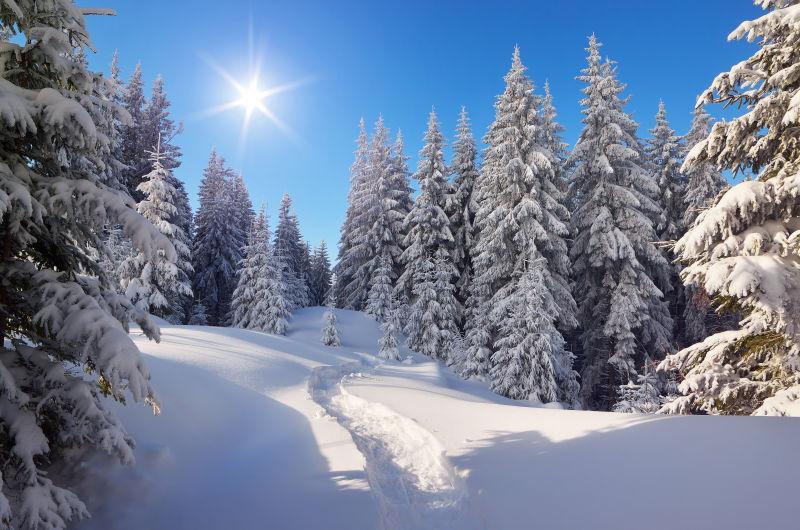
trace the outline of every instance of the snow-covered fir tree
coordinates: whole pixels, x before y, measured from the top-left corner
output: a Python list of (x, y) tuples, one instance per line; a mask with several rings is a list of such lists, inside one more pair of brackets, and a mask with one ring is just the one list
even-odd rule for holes
[(799, 120), (800, 80), (795, 73), (800, 63), (800, 28), (797, 23), (797, 1), (765, 0), (758, 3), (769, 12), (760, 18), (742, 23), (728, 38), (758, 41), (758, 49), (748, 58), (718, 76), (697, 103), (718, 103), (747, 110), (742, 116), (714, 124), (709, 136), (691, 149), (683, 167), (688, 174), (705, 162), (737, 173), (752, 170), (758, 179), (742, 182), (725, 191), (710, 208), (700, 213), (691, 229), (675, 244), (675, 251), (685, 264), (683, 280), (704, 289), (724, 308), (735, 309), (744, 315), (738, 329), (720, 332), (663, 360), (659, 368), (679, 372), (683, 377), (679, 387), (683, 395), (664, 406), (664, 411), (684, 413), (699, 411), (721, 414), (785, 414), (800, 398), (800, 275), (797, 236), (800, 225), (800, 177), (800, 152), (796, 147)]
[(141, 177), (149, 171), (147, 159), (147, 151), (148, 147), (145, 142), (143, 125), (145, 100), (141, 63), (137, 63), (133, 73), (121, 91), (122, 105), (129, 115), (128, 119), (124, 122), (121, 128), (121, 137), (120, 152), (125, 169), (123, 173), (125, 182), (132, 196), (137, 198), (138, 194), (137, 189)]
[(262, 206), (257, 218), (253, 220), (246, 247), (237, 274), (238, 278), (236, 288), (233, 293), (231, 303), (231, 326), (247, 329), (258, 329), (256, 325), (260, 319), (255, 310), (257, 303), (263, 301), (266, 296), (267, 269), (269, 256), (268, 229), (265, 210)]
[[(728, 185), (721, 171), (710, 161), (697, 161), (685, 170), (687, 181), (683, 207), (685, 211), (683, 221), (685, 227), (690, 228), (701, 211), (711, 206), (714, 200)], [(729, 327), (731, 317), (716, 315), (709, 295), (702, 289), (690, 284), (685, 286), (686, 305), (683, 316), (684, 322), (684, 335), (687, 345), (703, 341), (709, 334), (709, 330), (716, 332)], [(690, 129), (684, 139), (684, 159), (694, 146), (707, 138), (710, 131), (711, 118), (702, 105), (696, 107)]]
[(307, 254), (307, 248), (301, 237), (297, 218), (292, 208), (292, 203), (290, 195), (286, 192), (282, 197), (274, 239), (274, 254), (283, 267), (282, 276), (285, 287), (286, 299), (292, 310), (303, 307), (308, 306), (308, 294), (303, 263)]
[(331, 293), (326, 302), (327, 308), (323, 315), (324, 324), (321, 335), (321, 343), (327, 346), (336, 347), (341, 346), (341, 342), (338, 329), (336, 325), (336, 317), (333, 297)]
[(570, 185), (579, 189), (571, 194), (582, 199), (571, 220), (575, 238), (571, 251), (575, 281), (574, 290), (581, 327), (582, 363), (582, 400), (592, 408), (611, 409), (618, 385), (636, 377), (637, 369), (647, 355), (660, 356), (670, 348), (671, 321), (661, 293), (650, 273), (658, 269), (665, 278), (669, 264), (654, 243), (656, 236), (649, 214), (659, 207), (648, 197), (653, 191), (652, 180), (641, 170), (639, 144), (635, 134), (636, 124), (623, 109), (627, 100), (619, 97), (624, 88), (616, 79), (616, 73), (611, 63), (601, 63), (600, 44), (593, 35), (589, 41), (587, 65), (578, 79), (586, 83), (583, 100), (584, 128), (569, 160), (574, 169)]
[[(683, 223), (684, 209), (685, 178), (681, 173), (679, 159), (681, 152), (680, 140), (667, 120), (665, 104), (660, 100), (654, 128), (650, 130), (651, 137), (647, 140), (646, 153), (649, 169), (652, 173), (659, 189), (658, 201), (661, 212), (656, 232), (661, 243), (675, 241), (686, 231)], [(678, 274), (681, 270), (678, 263), (672, 265), (667, 284), (658, 286), (664, 294), (674, 321), (681, 320), (685, 305), (685, 296)], [(662, 247), (666, 260), (673, 262), (673, 257), (667, 247)], [(682, 322), (678, 322), (678, 341), (683, 333)]]
[(353, 291), (354, 282), (361, 265), (361, 261), (354, 251), (357, 229), (356, 218), (365, 205), (365, 198), (368, 194), (369, 188), (367, 177), (367, 160), (369, 149), (365, 124), (363, 118), (359, 121), (359, 131), (354, 160), (350, 168), (350, 184), (347, 201), (347, 208), (344, 221), (341, 228), (337, 263), (334, 270), (336, 277), (334, 287), (336, 304), (340, 307), (354, 309), (360, 309), (367, 292)]
[(381, 325), (382, 335), (378, 343), (378, 356), (385, 359), (396, 360), (400, 360), (399, 344), (398, 340), (399, 328), (398, 317), (393, 299), (390, 303), (390, 309), (388, 315)]
[(659, 188), (659, 201), (663, 216), (662, 224), (657, 227), (657, 234), (662, 241), (675, 241), (684, 233), (683, 215), (684, 211), (684, 179), (680, 171), (680, 164), (679, 159), (681, 151), (680, 139), (671, 128), (666, 116), (666, 108), (664, 102), (660, 100), (654, 128), (650, 130), (651, 136), (648, 141), (646, 149), (650, 164)]
[[(398, 129), (396, 136), (391, 152), (392, 176), (392, 188), (396, 194), (398, 204), (396, 209), (400, 216), (404, 220), (413, 207), (414, 202), (412, 190), (409, 179), (410, 174), (407, 162), (409, 158), (405, 155), (404, 146), (404, 140), (402, 132)], [(402, 260), (396, 264), (395, 277), (399, 278), (403, 271)], [(400, 229), (400, 235), (397, 240), (402, 243), (405, 239), (406, 233), (405, 226), (401, 224)]]
[(449, 220), (444, 210), (449, 187), (446, 178), (446, 169), (442, 152), (444, 141), (435, 112), (431, 111), (418, 167), (414, 177), (419, 183), (420, 192), (405, 222), (407, 233), (404, 243), (406, 248), (402, 255), (405, 268), (396, 285), (396, 295), (401, 299), (408, 299), (411, 305), (408, 326), (408, 344), (411, 349), (430, 356), (447, 360), (450, 342), (457, 332), (457, 325), (460, 308), (454, 293), (455, 270), (452, 252), (453, 239), (449, 226)]
[(236, 285), (236, 272), (242, 249), (242, 238), (241, 227), (234, 223), (235, 217), (231, 210), (231, 194), (228, 179), (231, 174), (222, 157), (212, 151), (200, 185), (199, 196), (199, 206), (195, 220), (195, 235), (192, 254), (194, 272), (193, 285), (196, 300), (202, 302), (206, 308), (209, 325), (225, 325), (230, 305), (230, 298)]
[[(456, 140), (453, 145), (453, 158), (450, 169), (453, 173), (452, 192), (448, 195), (446, 212), (449, 218), (451, 231), (454, 238), (453, 249), (453, 259), (456, 270), (456, 296), (462, 307), (466, 307), (472, 275), (471, 250), (473, 243), (474, 230), (473, 226), (477, 207), (472, 192), (479, 173), (477, 158), (477, 149), (465, 107), (461, 107), (456, 134)], [(463, 315), (459, 315), (459, 325), (463, 327)]]
[[(176, 323), (183, 322), (184, 316), (183, 299), (192, 297), (190, 279), (186, 272), (192, 270), (191, 264), (186, 262), (189, 256), (189, 250), (186, 245), (186, 236), (179, 227), (169, 221), (175, 215), (177, 192), (171, 184), (170, 171), (162, 165), (159, 145), (151, 155), (152, 170), (139, 185), (137, 189), (144, 198), (138, 204), (137, 211), (162, 233), (172, 244), (172, 252), (141, 250), (123, 261), (119, 270), (120, 286), (130, 300), (139, 310), (150, 313)], [(173, 251), (177, 253), (177, 262), (171, 255)]]
[(125, 113), (96, 92), (102, 76), (88, 70), (78, 51), (91, 46), (82, 10), (67, 0), (38, 1), (20, 0), (3, 5), (0, 100), (3, 116), (0, 183), (0, 369), (2, 376), (0, 467), (0, 525), (8, 528), (64, 530), (70, 521), (88, 515), (85, 504), (66, 487), (53, 466), (65, 466), (91, 449), (101, 450), (127, 463), (133, 462), (133, 442), (100, 394), (120, 400), (147, 401), (158, 409), (146, 364), (126, 331), (129, 321), (134, 319), (148, 337), (158, 340), (158, 327), (123, 296), (117, 294), (97, 262), (97, 252), (104, 252), (101, 235), (106, 226), (119, 226), (135, 248), (149, 256), (159, 253), (173, 265), (178, 256), (167, 238), (138, 212), (117, 174), (107, 172), (106, 162), (111, 151), (109, 109), (121, 120)]
[[(546, 81), (544, 85), (544, 95), (541, 106), (541, 124), (540, 128), (541, 142), (552, 157), (551, 162), (555, 176), (554, 181), (566, 195), (567, 187), (566, 163), (569, 157), (567, 149), (568, 145), (563, 140), (562, 135), (564, 131), (564, 127), (557, 121), (557, 112), (554, 104), (549, 82)], [(566, 196), (562, 200), (566, 201)]]
[[(511, 68), (505, 77), (506, 88), (495, 103), (496, 116), (483, 141), (487, 144), (477, 188), (479, 202), (475, 223), (478, 231), (472, 251), (476, 285), (472, 295), (483, 297), (468, 301), (471, 306), (467, 332), (469, 342), (466, 361), (472, 368), (464, 371), (469, 375), (486, 375), (472, 371), (492, 367), (492, 387), (501, 392), (522, 399), (528, 397), (526, 392), (513, 391), (495, 377), (515, 371), (514, 367), (501, 365), (511, 359), (504, 356), (516, 336), (524, 331), (509, 323), (513, 301), (527, 295), (520, 292), (520, 279), (527, 268), (526, 264), (534, 249), (544, 258), (547, 272), (544, 276), (545, 288), (555, 301), (556, 324), (568, 330), (575, 326), (575, 306), (568, 283), (569, 263), (565, 238), (568, 234), (569, 213), (563, 203), (564, 198), (563, 185), (556, 181), (555, 158), (543, 143), (541, 103), (520, 59), (519, 49), (515, 47)], [(492, 352), (489, 364), (485, 358), (487, 348)], [(517, 374), (525, 379), (529, 372), (522, 371)]]
[(393, 295), (392, 280), (391, 276), (392, 272), (391, 264), (388, 257), (385, 254), (380, 260), (377, 266), (373, 271), (372, 275), (370, 288), (365, 309), (365, 312), (373, 317), (379, 322), (385, 322), (390, 317), (392, 310), (392, 301)]
[(208, 318), (205, 306), (202, 302), (196, 302), (192, 305), (189, 318), (187, 324), (190, 325), (199, 325), (204, 326), (208, 324)]
[(332, 285), (332, 277), (331, 266), (326, 243), (323, 239), (313, 252), (310, 261), (309, 290), (309, 305), (314, 306), (319, 306), (324, 305)]
[(613, 408), (613, 412), (632, 413), (654, 413), (658, 412), (663, 402), (663, 398), (660, 394), (658, 376), (651, 372), (637, 376), (636, 382), (632, 381), (618, 387), (618, 399)]

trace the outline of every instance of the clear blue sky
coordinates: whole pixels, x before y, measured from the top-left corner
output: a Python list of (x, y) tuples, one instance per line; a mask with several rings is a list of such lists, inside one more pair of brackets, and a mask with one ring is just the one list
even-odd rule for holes
[[(501, 2), (438, 1), (372, 2), (324, 1), (220, 1), (106, 0), (102, 6), (116, 8), (117, 17), (90, 17), (89, 28), (98, 53), (90, 59), (94, 68), (106, 71), (113, 51), (118, 48), (125, 79), (141, 61), (148, 85), (157, 74), (163, 74), (176, 121), (184, 120), (185, 132), (176, 140), (185, 153), (178, 174), (186, 183), (193, 201), (212, 145), (243, 173), (255, 205), (267, 202), (273, 219), (282, 192), (291, 193), (304, 235), (313, 245), (323, 238), (334, 249), (346, 205), (348, 173), (360, 116), (371, 125), (381, 112), (392, 131), (403, 129), (413, 170), (430, 108), (434, 106), (450, 139), (461, 104), (470, 111), (476, 136), (480, 139), (494, 116), (493, 101), (501, 89), (515, 43), (521, 47), (523, 61), (538, 87), (548, 78), (568, 142), (573, 143), (580, 131), (580, 83), (573, 79), (584, 65), (586, 37), (594, 31), (604, 44), (603, 53), (618, 61), (620, 78), (628, 85), (629, 107), (644, 132), (652, 126), (659, 99), (663, 97), (673, 126), (682, 134), (688, 126), (694, 99), (718, 73), (744, 58), (750, 45), (725, 41), (739, 22), (762, 13), (750, 0), (672, 0), (663, 3), (638, 0), (511, 1)], [(203, 111), (236, 98), (235, 90), (206, 63), (204, 56), (221, 65), (239, 80), (251, 78), (248, 37), (251, 19), (265, 87), (311, 77), (314, 81), (266, 100), (269, 107), (296, 135), (288, 136), (265, 118), (255, 116), (245, 143), (240, 145), (241, 108), (210, 117), (200, 117)]]

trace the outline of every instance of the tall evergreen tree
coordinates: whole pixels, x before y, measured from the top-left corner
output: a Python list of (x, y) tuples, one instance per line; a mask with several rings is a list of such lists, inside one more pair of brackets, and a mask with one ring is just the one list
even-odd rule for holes
[[(575, 326), (575, 305), (568, 285), (569, 263), (565, 238), (568, 234), (569, 213), (564, 205), (563, 187), (556, 181), (555, 158), (543, 143), (541, 99), (534, 94), (533, 84), (527, 76), (519, 54), (519, 49), (515, 47), (511, 68), (505, 77), (506, 88), (496, 101), (496, 117), (483, 141), (487, 144), (479, 182), (479, 204), (475, 222), (478, 232), (473, 250), (475, 280), (488, 298), (477, 302), (488, 314), (487, 318), (479, 317), (489, 330), (468, 330), (469, 347), (467, 357), (469, 364), (486, 367), (485, 347), (498, 354), (521, 330), (513, 329), (508, 322), (513, 300), (520, 298), (520, 279), (526, 269), (527, 258), (534, 252), (540, 253), (546, 261), (545, 287), (556, 302), (558, 324), (567, 329)], [(507, 359), (502, 355), (492, 355), (492, 364), (505, 363)], [(492, 376), (497, 376), (508, 367), (492, 367)], [(528, 373), (521, 370), (516, 376), (526, 378)], [(491, 337), (489, 344), (484, 343), (487, 337)], [(499, 382), (491, 381), (497, 389)], [(521, 380), (513, 384), (525, 385)]]
[(679, 158), (681, 149), (680, 140), (667, 121), (665, 104), (661, 100), (656, 117), (656, 125), (650, 132), (651, 136), (647, 145), (647, 152), (659, 189), (659, 201), (663, 216), (662, 224), (656, 228), (661, 241), (674, 241), (683, 234), (684, 192), (683, 177), (680, 172)]
[(268, 296), (267, 289), (269, 258), (269, 238), (266, 214), (262, 206), (257, 218), (253, 220), (248, 239), (248, 244), (244, 250), (244, 256), (240, 263), (236, 288), (233, 293), (231, 303), (231, 326), (247, 329), (262, 329), (259, 325), (263, 318), (263, 312), (257, 311), (257, 305), (265, 300)]
[[(728, 185), (720, 170), (710, 161), (697, 161), (684, 170), (687, 180), (683, 207), (685, 211), (683, 221), (685, 228), (691, 228), (700, 212), (712, 205), (714, 200)], [(685, 286), (686, 304), (683, 316), (684, 320), (684, 337), (687, 344), (702, 342), (709, 334), (709, 326), (716, 332), (725, 328), (727, 319), (716, 314), (712, 306), (710, 298), (704, 289), (690, 284)], [(695, 110), (690, 129), (684, 139), (684, 159), (688, 158), (691, 149), (707, 138), (710, 131), (711, 116), (706, 112), (703, 106), (698, 106)]]
[[(453, 157), (451, 168), (453, 173), (452, 192), (448, 197), (447, 210), (454, 239), (453, 250), (453, 258), (456, 269), (456, 295), (461, 307), (465, 307), (469, 296), (469, 290), (473, 272), (470, 250), (473, 244), (474, 228), (473, 228), (477, 206), (472, 193), (479, 171), (477, 160), (477, 149), (465, 107), (461, 108), (456, 134), (456, 140), (453, 146)], [(459, 325), (463, 326), (464, 315), (459, 315)]]
[(119, 274), (121, 286), (126, 295), (137, 308), (176, 323), (181, 323), (185, 319), (183, 300), (192, 296), (189, 276), (185, 273), (192, 270), (189, 260), (189, 250), (186, 244), (187, 240), (181, 229), (169, 220), (175, 215), (177, 194), (171, 184), (170, 171), (162, 165), (159, 145), (151, 155), (152, 170), (137, 189), (145, 198), (138, 203), (138, 212), (154, 226), (169, 240), (177, 254), (177, 261), (165, 251), (151, 252), (145, 249), (129, 257), (121, 264)]
[(204, 172), (199, 191), (199, 206), (195, 222), (195, 235), (192, 255), (194, 272), (193, 285), (196, 300), (203, 303), (206, 308), (209, 325), (224, 325), (229, 311), (230, 299), (236, 284), (235, 272), (241, 259), (242, 239), (240, 227), (232, 222), (230, 186), (228, 180), (231, 171), (225, 167), (224, 159), (212, 150), (207, 167)]
[(431, 111), (425, 136), (425, 143), (420, 153), (419, 165), (414, 177), (419, 183), (420, 192), (405, 222), (407, 233), (404, 243), (406, 248), (402, 256), (405, 269), (396, 286), (396, 293), (411, 302), (411, 313), (408, 332), (408, 344), (412, 350), (449, 361), (449, 348), (457, 333), (458, 303), (454, 295), (454, 282), (455, 270), (452, 253), (453, 238), (449, 226), (449, 220), (445, 212), (446, 201), (449, 188), (446, 178), (446, 169), (442, 152), (444, 141), (435, 112)]
[(702, 287), (725, 308), (734, 308), (745, 315), (738, 329), (720, 332), (665, 359), (659, 368), (677, 371), (684, 377), (679, 387), (682, 395), (664, 408), (670, 412), (704, 412), (722, 414), (760, 414), (781, 415), (797, 409), (800, 392), (800, 279), (797, 231), (800, 224), (799, 182), (800, 152), (796, 147), (799, 117), (800, 79), (795, 73), (800, 63), (800, 51), (796, 1), (765, 0), (758, 3), (769, 12), (756, 20), (743, 22), (728, 38), (759, 42), (754, 54), (718, 75), (697, 103), (715, 103), (746, 109), (742, 116), (715, 124), (707, 138), (693, 147), (683, 166), (688, 173), (698, 170), (706, 163), (738, 173), (750, 169), (758, 178), (736, 184), (715, 200), (713, 207), (699, 214), (692, 227), (675, 245), (676, 254), (686, 263), (683, 273), (684, 282)]
[[(660, 224), (655, 228), (659, 239), (664, 242), (675, 241), (684, 233), (683, 217), (684, 213), (684, 178), (680, 171), (679, 159), (681, 150), (680, 140), (667, 121), (665, 104), (661, 100), (656, 117), (656, 125), (650, 132), (651, 136), (647, 143), (646, 152), (649, 165), (659, 189), (658, 200), (661, 212)], [(678, 275), (681, 267), (677, 264), (672, 264), (667, 285), (658, 285), (665, 295), (673, 321), (678, 320), (678, 332), (679, 338), (683, 333), (682, 317), (685, 305), (685, 296)], [(667, 261), (673, 261), (668, 249), (663, 248)]]
[(282, 265), (282, 280), (285, 286), (286, 298), (292, 310), (298, 308), (308, 306), (308, 295), (303, 264), (307, 249), (301, 238), (297, 218), (292, 209), (291, 197), (286, 192), (282, 197), (274, 239), (274, 252), (277, 258)]
[(648, 354), (661, 353), (669, 347), (669, 335), (663, 324), (670, 316), (663, 314), (662, 294), (648, 273), (655, 265), (667, 271), (668, 263), (653, 243), (656, 239), (655, 231), (648, 213), (658, 209), (646, 192), (653, 184), (640, 167), (640, 148), (635, 134), (636, 124), (624, 110), (626, 100), (619, 97), (624, 88), (616, 79), (616, 72), (610, 63), (601, 63), (600, 44), (593, 35), (589, 41), (587, 65), (578, 79), (586, 83), (583, 101), (584, 127), (569, 161), (575, 168), (570, 186), (579, 188), (571, 194), (582, 199), (571, 219), (575, 239), (571, 252), (582, 347), (582, 397), (585, 404), (595, 408), (610, 409), (620, 383), (635, 378), (637, 367)]
[(364, 198), (367, 192), (368, 185), (366, 172), (368, 152), (368, 139), (363, 118), (359, 121), (359, 132), (354, 160), (350, 168), (350, 185), (348, 194), (346, 215), (340, 231), (340, 237), (337, 263), (335, 268), (336, 282), (334, 286), (336, 303), (339, 307), (355, 309), (360, 309), (363, 293), (352, 291), (353, 283), (361, 264), (353, 249), (355, 245), (356, 219), (360, 209), (364, 207)]
[(330, 261), (328, 254), (326, 241), (322, 240), (317, 248), (315, 248), (311, 257), (310, 264), (309, 303), (312, 306), (320, 306), (325, 304), (329, 292), (332, 286), (332, 275)]
[(157, 408), (146, 363), (125, 330), (133, 319), (149, 338), (158, 339), (158, 326), (114, 290), (97, 262), (97, 251), (104, 252), (103, 227), (118, 225), (138, 250), (150, 255), (162, 252), (165, 260), (174, 264), (177, 256), (166, 236), (132, 208), (133, 202), (116, 173), (107, 173), (104, 161), (110, 156), (109, 119), (123, 119), (121, 110), (97, 95), (101, 76), (88, 70), (78, 51), (92, 46), (82, 11), (68, 0), (18, 0), (2, 8), (3, 52), (0, 99), (4, 108), (0, 147), (0, 268), (0, 368), (2, 383), (0, 466), (0, 526), (21, 529), (65, 529), (69, 521), (88, 515), (85, 505), (53, 472), (53, 466), (71, 466), (90, 449), (101, 450), (127, 463), (133, 462), (133, 442), (100, 394), (123, 400), (148, 401)]
[(141, 64), (138, 63), (133, 73), (122, 91), (122, 105), (129, 115), (129, 119), (121, 127), (121, 148), (122, 161), (125, 166), (124, 177), (131, 195), (138, 199), (137, 187), (140, 182), (140, 178), (148, 172), (147, 151), (148, 147), (145, 142), (143, 125), (145, 101)]

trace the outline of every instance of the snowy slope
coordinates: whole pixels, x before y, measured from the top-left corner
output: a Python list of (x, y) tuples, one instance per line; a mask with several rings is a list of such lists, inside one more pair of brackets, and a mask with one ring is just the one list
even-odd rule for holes
[(136, 338), (150, 366), (164, 408), (156, 419), (142, 406), (121, 407), (119, 413), (137, 442), (137, 467), (125, 468), (100, 458), (84, 467), (88, 480), (81, 489), (95, 517), (76, 526), (85, 529), (384, 529), (557, 529), (798, 528), (794, 482), (800, 471), (797, 455), (800, 421), (789, 418), (663, 417), (568, 411), (526, 407), (490, 393), (479, 383), (462, 381), (434, 362), (416, 355), (410, 364), (381, 361), (373, 357), (379, 333), (376, 323), (360, 313), (336, 310), (344, 346), (332, 349), (319, 344), (322, 307), (298, 311), (285, 338), (235, 329), (164, 325), (160, 345)]

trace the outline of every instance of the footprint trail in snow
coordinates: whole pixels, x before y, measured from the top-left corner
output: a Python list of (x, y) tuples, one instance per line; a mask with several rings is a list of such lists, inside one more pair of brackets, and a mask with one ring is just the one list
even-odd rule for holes
[(395, 412), (382, 404), (367, 401), (348, 392), (343, 383), (366, 367), (360, 363), (354, 362), (336, 366), (315, 367), (308, 382), (309, 394), (325, 411), (350, 432), (354, 442), (366, 461), (365, 467), (370, 487), (377, 501), (384, 530), (472, 530), (478, 528), (470, 512), (468, 493), (462, 481), (444, 454), (445, 450), (435, 437), (416, 422)]

